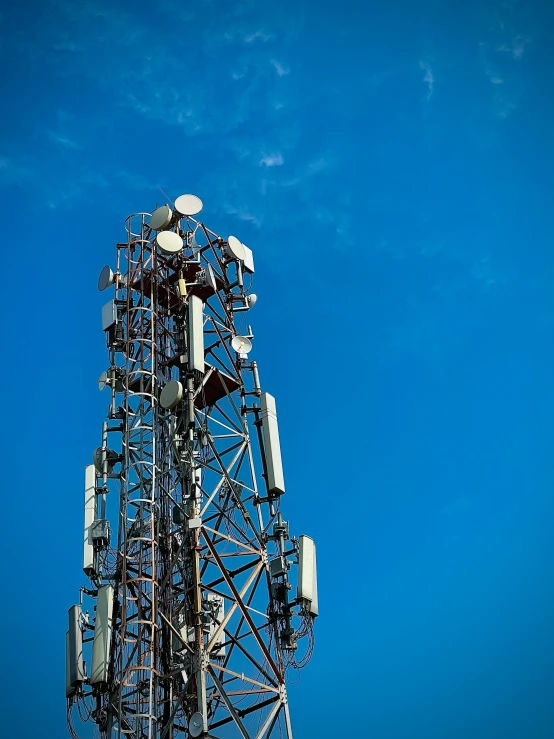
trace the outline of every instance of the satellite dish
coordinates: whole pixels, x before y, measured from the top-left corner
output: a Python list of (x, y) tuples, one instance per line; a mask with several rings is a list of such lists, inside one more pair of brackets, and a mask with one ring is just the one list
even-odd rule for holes
[(252, 347), (252, 342), (247, 337), (241, 336), (234, 336), (231, 341), (231, 346), (237, 353), (242, 354), (247, 354), (251, 351)]
[(245, 252), (244, 247), (240, 240), (234, 236), (230, 235), (227, 241), (227, 245), (225, 249), (226, 253), (232, 258), (236, 259), (243, 260), (245, 256)]
[(160, 403), (163, 408), (170, 409), (176, 406), (181, 401), (183, 394), (183, 386), (181, 382), (174, 380), (170, 381), (164, 386), (160, 395)]
[(191, 717), (188, 724), (188, 728), (190, 736), (195, 738), (198, 737), (203, 733), (204, 721), (202, 713), (196, 711)]
[(156, 209), (152, 214), (148, 223), (149, 227), (155, 230), (159, 230), (163, 229), (168, 226), (172, 218), (173, 213), (171, 209), (167, 204)]
[(217, 286), (215, 276), (212, 268), (210, 264), (208, 264), (205, 272), (205, 276), (207, 284), (217, 293)]
[[(97, 473), (101, 475), (103, 474), (102, 454), (103, 451), (101, 446), (94, 451), (93, 456), (93, 463), (95, 467)], [(115, 465), (119, 460), (119, 455), (114, 450), (106, 449), (106, 455), (108, 463), (108, 476), (112, 472)]]
[(248, 294), (247, 299), (248, 307), (251, 308), (255, 305), (258, 299), (258, 295), (253, 293), (249, 295)]
[(103, 266), (103, 268), (99, 276), (98, 281), (98, 290), (102, 291), (113, 285), (115, 281), (115, 277), (114, 273), (109, 265)]
[(167, 254), (174, 254), (180, 251), (183, 247), (183, 240), (178, 234), (172, 231), (161, 231), (156, 236), (156, 242), (162, 251)]
[(178, 197), (175, 201), (175, 209), (184, 216), (193, 216), (198, 214), (203, 209), (203, 204), (200, 198), (191, 194), (185, 194)]
[(107, 385), (111, 384), (109, 382), (108, 374), (105, 370), (100, 376), (98, 379), (98, 385), (101, 392)]

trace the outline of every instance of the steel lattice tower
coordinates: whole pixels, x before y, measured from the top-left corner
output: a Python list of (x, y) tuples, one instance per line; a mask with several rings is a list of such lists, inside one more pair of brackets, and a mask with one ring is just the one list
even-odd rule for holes
[[(111, 395), (101, 443), (85, 473), (84, 571), (88, 578), (78, 603), (70, 608), (66, 668), (69, 731), (75, 737), (74, 707), (83, 719), (95, 721), (103, 738), (170, 739), (187, 736), (252, 738), (292, 735), (285, 680), (287, 668), (304, 666), (313, 646), (312, 624), (317, 612), (315, 546), (309, 537), (292, 538), (280, 511), (284, 485), (274, 398), (261, 389), (257, 363), (249, 358), (253, 337), (245, 317), (257, 298), (250, 290), (254, 268), (252, 252), (234, 237), (223, 239), (194, 218), (203, 206), (197, 197), (186, 195), (152, 212), (133, 215), (126, 219), (127, 241), (117, 244), (115, 271), (106, 266), (99, 277), (99, 289), (114, 288), (114, 297), (101, 310), (110, 366), (98, 381)], [(307, 637), (302, 660), (295, 658), (299, 637)]]

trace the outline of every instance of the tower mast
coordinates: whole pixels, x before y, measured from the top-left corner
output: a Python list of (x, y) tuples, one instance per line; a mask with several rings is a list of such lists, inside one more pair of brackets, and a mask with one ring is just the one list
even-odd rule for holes
[[(223, 239), (195, 218), (203, 206), (195, 195), (182, 195), (172, 204), (126, 218), (127, 241), (117, 244), (115, 271), (108, 266), (101, 271), (98, 288), (115, 291), (101, 311), (110, 364), (98, 382), (110, 395), (107, 418), (102, 427), (101, 443), (85, 471), (84, 571), (88, 579), (78, 602), (69, 609), (66, 682), (69, 733), (75, 737), (74, 708), (83, 719), (95, 721), (103, 738), (176, 739), (187, 737), (262, 739), (276, 735), (293, 738), (286, 687), (287, 669), (302, 667), (311, 655), (317, 600), (315, 545), (308, 536), (291, 537), (280, 507), (285, 490), (275, 400), (261, 387), (257, 363), (249, 357), (254, 336), (245, 319), (257, 299), (251, 288), (254, 266), (252, 251), (233, 236)], [(305, 644), (303, 659), (296, 658), (300, 638)], [(118, 530), (112, 546), (112, 525)]]

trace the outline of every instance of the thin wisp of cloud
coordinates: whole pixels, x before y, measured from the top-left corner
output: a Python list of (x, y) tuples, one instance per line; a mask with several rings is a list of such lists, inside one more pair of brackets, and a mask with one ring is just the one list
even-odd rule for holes
[(278, 76), (280, 77), (290, 74), (290, 69), (285, 66), (279, 61), (275, 59), (270, 59), (270, 63), (274, 68)]
[(262, 30), (257, 30), (254, 32), (249, 34), (244, 37), (244, 42), (248, 44), (252, 43), (256, 41), (267, 42), (273, 38), (272, 34), (270, 34)]
[(260, 166), (270, 167), (279, 166), (283, 165), (284, 161), (282, 154), (279, 152), (268, 154), (263, 155), (259, 163)]
[(79, 150), (83, 147), (76, 141), (68, 136), (54, 131), (48, 131), (47, 134), (50, 141), (60, 148), (65, 149), (74, 150)]
[(419, 64), (421, 69), (425, 71), (425, 74), (422, 80), (424, 82), (427, 84), (427, 100), (431, 100), (430, 99), (433, 93), (435, 80), (433, 72), (429, 62), (420, 60)]

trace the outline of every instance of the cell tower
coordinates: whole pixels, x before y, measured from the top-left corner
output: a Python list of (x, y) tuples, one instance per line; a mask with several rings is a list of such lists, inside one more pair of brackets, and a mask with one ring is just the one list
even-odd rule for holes
[[(254, 267), (252, 251), (232, 235), (224, 240), (196, 219), (203, 203), (194, 195), (181, 195), (173, 204), (126, 218), (127, 243), (117, 243), (115, 269), (105, 266), (97, 282), (100, 290), (114, 289), (114, 296), (102, 309), (102, 325), (109, 353), (109, 366), (98, 381), (109, 393), (109, 410), (102, 427), (101, 442), (85, 471), (84, 571), (88, 579), (77, 603), (69, 609), (69, 628), (66, 635), (66, 689), (69, 733), (75, 738), (75, 708), (83, 721), (94, 721), (102, 738), (171, 739), (194, 737), (261, 739), (293, 736), (285, 683), (288, 668), (304, 666), (313, 648), (313, 621), (318, 614), (315, 545), (309, 536), (291, 537), (279, 507), (285, 491), (275, 401), (261, 386), (257, 363), (250, 359), (253, 335), (245, 317), (258, 298), (250, 291)], [(302, 658), (297, 657), (298, 640), (305, 638)]]

